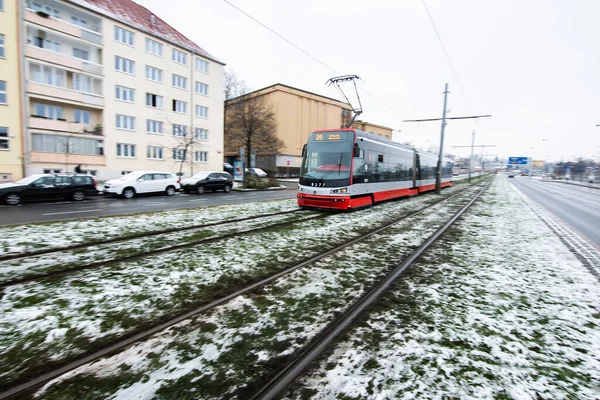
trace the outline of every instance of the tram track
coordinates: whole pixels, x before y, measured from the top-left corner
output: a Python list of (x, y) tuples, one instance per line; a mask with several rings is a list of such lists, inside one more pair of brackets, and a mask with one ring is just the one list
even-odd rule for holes
[(71, 370), (95, 360), (99, 359), (151, 336), (163, 330), (199, 314), (203, 313), (225, 303), (238, 296), (250, 293), (271, 282), (298, 269), (312, 264), (363, 240), (368, 237), (375, 235), (396, 224), (406, 219), (420, 214), (441, 203), (454, 199), (458, 196), (465, 194), (464, 190), (449, 197), (428, 205), (383, 225), (360, 236), (347, 241), (329, 250), (306, 259), (279, 272), (234, 291), (211, 302), (200, 306), (194, 309), (142, 331), (121, 338), (92, 353), (85, 354), (60, 366), (55, 365), (53, 370), (44, 374), (40, 374), (34, 379), (20, 384), (0, 394), (0, 399), (9, 398), (18, 394), (28, 393), (43, 384)]

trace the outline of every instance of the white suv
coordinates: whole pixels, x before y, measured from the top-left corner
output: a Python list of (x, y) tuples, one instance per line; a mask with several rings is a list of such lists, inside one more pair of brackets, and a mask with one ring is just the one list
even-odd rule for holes
[(106, 181), (104, 185), (103, 192), (107, 194), (120, 195), (128, 199), (133, 198), (136, 194), (149, 193), (163, 193), (169, 196), (173, 196), (180, 187), (177, 176), (174, 174), (166, 172), (148, 171), (135, 171), (125, 175), (118, 179)]

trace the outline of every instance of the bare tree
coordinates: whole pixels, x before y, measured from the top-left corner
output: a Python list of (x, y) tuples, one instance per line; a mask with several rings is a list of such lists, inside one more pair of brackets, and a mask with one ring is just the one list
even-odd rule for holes
[(237, 100), (227, 105), (225, 119), (225, 151), (237, 153), (242, 146), (245, 150), (246, 158), (246, 165), (250, 166), (250, 159), (252, 151), (258, 154), (277, 154), (284, 146), (283, 141), (276, 137), (275, 133), (277, 125), (274, 112), (271, 107), (267, 104), (262, 96), (249, 97), (245, 98), (243, 96)]
[(225, 70), (224, 83), (225, 99), (228, 100), (245, 94), (249, 91), (244, 81), (239, 79), (236, 74), (234, 70)]

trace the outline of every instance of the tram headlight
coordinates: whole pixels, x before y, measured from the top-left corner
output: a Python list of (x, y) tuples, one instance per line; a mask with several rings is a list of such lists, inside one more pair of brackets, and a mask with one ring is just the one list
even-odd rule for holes
[(348, 192), (348, 188), (342, 188), (338, 189), (333, 189), (329, 192), (332, 194), (339, 194), (346, 193)]

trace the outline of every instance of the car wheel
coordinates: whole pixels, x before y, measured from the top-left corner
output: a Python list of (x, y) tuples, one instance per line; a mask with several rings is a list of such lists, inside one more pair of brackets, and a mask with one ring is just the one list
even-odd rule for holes
[(133, 188), (125, 188), (122, 193), (123, 197), (127, 199), (131, 199), (131, 198), (135, 197), (136, 192), (135, 191)]
[(171, 186), (168, 186), (165, 192), (167, 196), (171, 196), (175, 195), (176, 191), (175, 187)]
[(224, 190), (225, 193), (229, 193), (231, 190), (231, 185), (225, 185), (223, 190)]
[(81, 201), (85, 199), (85, 192), (81, 191), (82, 190), (78, 190), (74, 192), (73, 192), (72, 196), (73, 200), (77, 201)]
[(198, 194), (203, 194), (205, 191), (204, 187), (200, 185), (196, 187), (196, 190)]
[(12, 205), (17, 205), (21, 203), (22, 199), (21, 195), (18, 193), (10, 193), (6, 195), (5, 200), (7, 204)]

